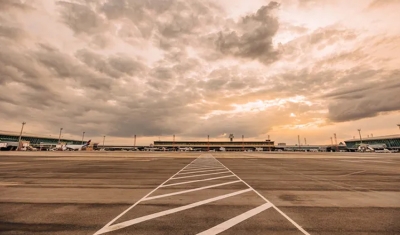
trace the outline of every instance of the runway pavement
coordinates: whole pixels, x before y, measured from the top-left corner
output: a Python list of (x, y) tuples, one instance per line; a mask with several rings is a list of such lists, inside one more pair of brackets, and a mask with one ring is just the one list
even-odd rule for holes
[(0, 234), (204, 234), (366, 234), (400, 234), (400, 154), (316, 153), (163, 153), (37, 153), (15, 153), (0, 153)]

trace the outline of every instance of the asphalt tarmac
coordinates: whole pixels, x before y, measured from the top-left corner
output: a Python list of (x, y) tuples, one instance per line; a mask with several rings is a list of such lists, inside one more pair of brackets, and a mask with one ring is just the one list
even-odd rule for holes
[(320, 153), (165, 153), (114, 152), (100, 153), (70, 153), (0, 152), (0, 234), (169, 234), (277, 234), (281, 235), (302, 234), (400, 234), (400, 154)]

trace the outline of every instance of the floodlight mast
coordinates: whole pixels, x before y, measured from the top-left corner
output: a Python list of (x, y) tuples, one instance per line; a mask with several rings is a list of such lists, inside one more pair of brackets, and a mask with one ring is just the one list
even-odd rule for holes
[(24, 127), (24, 126), (26, 123), (27, 122), (22, 122), (22, 125), (19, 137), (18, 144), (18, 148), (17, 148), (20, 152), (21, 148), (21, 140)]
[(82, 146), (84, 142), (83, 143), (84, 139), (85, 132), (83, 132), (82, 135)]
[(59, 137), (58, 144), (62, 143), (61, 142), (61, 135), (63, 128), (60, 128)]

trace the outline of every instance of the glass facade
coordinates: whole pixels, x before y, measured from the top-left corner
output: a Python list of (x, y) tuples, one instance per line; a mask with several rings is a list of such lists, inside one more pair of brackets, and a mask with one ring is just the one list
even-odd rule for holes
[(385, 138), (383, 137), (379, 139), (368, 139), (362, 140), (362, 142), (359, 140), (351, 140), (345, 141), (347, 148), (352, 149), (356, 149), (360, 146), (361, 142), (363, 144), (373, 145), (380, 144), (384, 144), (388, 147), (387, 148), (397, 149), (400, 148), (400, 137), (396, 138)]
[[(53, 144), (57, 144), (58, 142), (58, 138), (51, 138), (30, 136), (26, 136), (22, 135), (21, 140), (24, 141), (29, 141), (30, 143), (30, 145), (38, 145), (41, 143)], [(14, 135), (0, 134), (0, 141), (11, 142), (18, 142), (19, 136)], [(78, 145), (82, 143), (82, 141), (77, 140), (61, 139), (60, 141), (64, 143), (71, 144), (76, 144)]]

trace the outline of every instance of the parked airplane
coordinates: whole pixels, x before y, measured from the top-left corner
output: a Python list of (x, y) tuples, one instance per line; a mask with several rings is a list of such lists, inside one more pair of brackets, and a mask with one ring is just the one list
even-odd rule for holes
[(363, 144), (358, 147), (358, 151), (363, 152), (374, 152), (378, 150), (383, 150), (387, 149), (387, 148), (386, 144), (373, 144), (371, 145), (367, 144)]
[(67, 145), (65, 146), (65, 150), (74, 151), (79, 151), (89, 146), (91, 142), (91, 140), (87, 141), (85, 144), (81, 145)]

